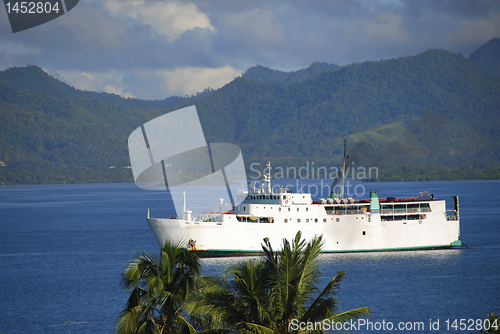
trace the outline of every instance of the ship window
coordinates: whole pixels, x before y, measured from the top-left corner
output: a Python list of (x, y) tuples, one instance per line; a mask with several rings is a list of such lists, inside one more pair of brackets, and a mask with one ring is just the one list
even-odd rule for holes
[(318, 221), (318, 219), (315, 219), (315, 223), (319, 222)]
[(288, 211), (290, 211), (290, 208), (288, 208)]
[(306, 206), (306, 211), (308, 211), (308, 208)]
[(246, 211), (246, 207), (244, 205), (243, 210), (244, 211)]
[(326, 218), (323, 218), (323, 222), (326, 222)]
[(297, 208), (297, 211), (299, 211), (299, 208)]
[(281, 212), (281, 208), (279, 208), (280, 213)]
[(431, 212), (430, 205), (429, 207), (429, 203), (420, 203), (420, 212)]
[(287, 223), (288, 221), (288, 219), (284, 219), (284, 222)]
[(297, 223), (300, 223), (300, 219), (297, 219)]
[(364, 231), (363, 230), (362, 235), (366, 235), (366, 232)]
[(339, 218), (336, 218), (336, 222), (339, 222)]
[(306, 223), (309, 223), (309, 219), (306, 219)]

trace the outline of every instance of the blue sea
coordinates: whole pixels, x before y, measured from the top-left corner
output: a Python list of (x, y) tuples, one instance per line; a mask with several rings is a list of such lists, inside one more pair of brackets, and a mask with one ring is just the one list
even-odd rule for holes
[[(128, 293), (121, 284), (122, 273), (128, 260), (142, 250), (157, 255), (159, 248), (145, 221), (148, 207), (156, 217), (173, 215), (172, 206), (166, 193), (141, 190), (132, 183), (113, 184), (75, 184), (0, 186), (0, 333), (67, 333), (113, 333), (115, 320), (126, 303)], [(384, 182), (356, 184), (368, 190), (379, 190), (380, 197), (412, 197), (425, 190), (446, 201), (451, 210), (453, 194), (460, 196), (461, 240), (468, 246), (462, 249), (401, 252), (331, 254), (322, 254), (320, 259), (324, 285), (337, 271), (344, 270), (347, 274), (337, 295), (341, 311), (367, 306), (374, 312), (369, 319), (373, 327), (356, 328), (353, 332), (391, 332), (386, 328), (389, 322), (395, 331), (400, 322), (408, 329), (415, 323), (424, 323), (424, 328), (411, 328), (411, 333), (480, 333), (473, 325), (462, 331), (450, 327), (455, 319), (466, 319), (466, 324), (485, 318), (491, 310), (500, 315), (500, 181), (445, 181), (439, 182)], [(202, 259), (203, 273), (209, 275), (221, 274), (227, 266), (241, 260), (241, 258)], [(299, 185), (303, 188), (313, 184), (320, 184), (320, 180), (307, 180)], [(296, 184), (294, 179), (282, 183)]]

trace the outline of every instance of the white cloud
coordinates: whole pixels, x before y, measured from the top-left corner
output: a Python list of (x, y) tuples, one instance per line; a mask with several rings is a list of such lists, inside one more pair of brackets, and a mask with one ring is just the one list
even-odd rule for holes
[(0, 69), (31, 64), (46, 68), (56, 77), (80, 89), (111, 92), (126, 96), (133, 95), (143, 99), (162, 99), (174, 95), (187, 95), (202, 91), (208, 87), (217, 88), (229, 82), (243, 70), (257, 64), (287, 71), (306, 67), (316, 60), (343, 65), (355, 62), (384, 59), (417, 54), (431, 48), (441, 48), (467, 55), (492, 38), (500, 36), (500, 1), (480, 0), (407, 1), (395, 0), (275, 0), (271, 1), (213, 0), (85, 0), (63, 16), (38, 27), (14, 34), (9, 33), (9, 23), (6, 13), (0, 16), (0, 25), (6, 33), (0, 35)]
[[(57, 77), (61, 80), (78, 89), (90, 91), (94, 91), (97, 90), (98, 86), (93, 80), (93, 76), (90, 74), (85, 72), (71, 71), (66, 71), (60, 70), (55, 72), (58, 74), (54, 76)], [(45, 72), (51, 73), (50, 69)]]
[(208, 88), (219, 88), (230, 82), (236, 77), (242, 75), (240, 71), (228, 65), (218, 68), (205, 68), (191, 67), (179, 68), (172, 70), (165, 69), (156, 71), (146, 70), (140, 70), (128, 72), (126, 78), (122, 72), (113, 70), (106, 72), (62, 71), (54, 71), (55, 77), (78, 89), (90, 91), (104, 92), (116, 94), (124, 97), (148, 99), (163, 99), (173, 95), (183, 96), (195, 94), (203, 91)]
[(214, 69), (212, 68), (196, 68), (190, 67), (182, 68), (178, 68), (174, 70), (164, 70), (156, 72), (154, 74), (160, 78), (160, 87), (165, 91), (165, 96), (176, 95), (182, 96), (194, 94), (202, 91), (207, 88), (217, 89), (232, 81), (236, 77), (241, 75), (241, 71), (237, 70), (227, 64), (226, 66)]
[(205, 29), (213, 32), (217, 31), (210, 23), (208, 16), (200, 11), (196, 5), (192, 3), (183, 3), (176, 1), (170, 1), (166, 2), (162, 1), (130, 0), (126, 1), (116, 0), (109, 0), (104, 3), (106, 8), (112, 15), (127, 18), (132, 18), (140, 22), (145, 25), (149, 25), (160, 35), (164, 36), (168, 41), (172, 41), (180, 37), (184, 32), (198, 28)]
[(123, 74), (116, 71), (88, 73), (89, 72), (80, 72), (75, 70), (71, 71), (64, 71), (60, 70), (55, 72), (59, 78), (75, 88), (88, 91), (106, 92), (116, 94), (125, 97), (135, 98), (134, 94), (124, 91), (128, 88), (123, 82)]
[[(80, 46), (84, 46), (91, 47), (93, 51), (98, 47), (102, 49), (119, 49), (126, 44), (127, 34), (127, 29), (126, 25), (116, 20), (109, 17), (109, 14), (105, 13), (100, 6), (92, 3), (80, 2), (73, 10), (59, 19), (54, 21), (59, 28), (57, 29), (69, 29)], [(63, 36), (68, 37), (68, 34), (63, 34)]]
[(124, 90), (126, 88), (122, 87), (117, 87), (108, 84), (103, 87), (103, 91), (107, 93), (120, 95), (121, 96), (127, 98), (135, 98), (135, 97), (132, 93), (128, 92), (125, 93)]

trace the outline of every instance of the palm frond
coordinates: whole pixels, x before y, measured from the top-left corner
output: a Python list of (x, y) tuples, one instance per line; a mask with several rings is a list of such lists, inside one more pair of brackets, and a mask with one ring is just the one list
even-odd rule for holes
[(162, 249), (160, 257), (152, 256), (144, 252), (140, 253), (136, 258), (130, 261), (124, 273), (124, 284), (132, 291), (125, 309), (119, 316), (115, 324), (115, 331), (120, 334), (135, 333), (147, 333), (172, 332), (190, 333), (194, 331), (193, 327), (187, 325), (187, 321), (180, 316), (180, 308), (187, 296), (194, 287), (194, 278), (200, 271), (199, 261), (195, 254), (189, 252), (178, 244), (166, 243)]
[(138, 327), (139, 319), (138, 312), (135, 308), (131, 308), (121, 313), (119, 317), (115, 320), (115, 334), (124, 334), (135, 333)]
[[(178, 316), (176, 320), (180, 324), (181, 330), (182, 331), (186, 333), (192, 334), (196, 332), (195, 328), (183, 317), (182, 316)], [(183, 331), (183, 329), (187, 329), (187, 332), (185, 331)]]
[(334, 315), (328, 318), (329, 321), (334, 322), (344, 322), (370, 316), (371, 312), (371, 310), (367, 307), (362, 307), (355, 309), (351, 310)]
[(336, 276), (334, 276), (321, 292), (310, 305), (302, 317), (303, 321), (311, 320), (312, 321), (320, 319), (324, 319), (334, 313), (337, 304), (336, 299), (334, 296), (334, 291), (340, 288), (340, 282), (344, 279), (345, 275), (345, 271), (339, 271)]
[(274, 334), (273, 330), (264, 326), (252, 323), (245, 322), (241, 322), (236, 324), (236, 328), (240, 333), (251, 334)]

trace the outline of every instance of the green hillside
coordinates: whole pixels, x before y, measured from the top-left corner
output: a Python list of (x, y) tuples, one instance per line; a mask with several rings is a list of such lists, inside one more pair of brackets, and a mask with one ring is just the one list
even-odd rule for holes
[(187, 98), (176, 97), (161, 101), (145, 101), (124, 98), (111, 94), (80, 91), (60, 82), (35, 66), (9, 69), (0, 73), (0, 158), (8, 167), (0, 167), (0, 183), (99, 182), (132, 180), (131, 170), (122, 167), (128, 166), (127, 138), (132, 131), (145, 122), (169, 111), (193, 104), (197, 107), (207, 141), (236, 143), (241, 149), (249, 172), (252, 163), (261, 163), (260, 170), (268, 160), (278, 167), (333, 166), (340, 164), (342, 153), (342, 140), (347, 139), (351, 166), (378, 167), (381, 179), (423, 179), (500, 178), (500, 76), (487, 72), (462, 56), (443, 50), (429, 50), (418, 55), (374, 62), (357, 63), (326, 71), (306, 75), (294, 82), (275, 82), (245, 75), (219, 89)]
[(494, 38), (476, 50), (469, 56), (469, 60), (471, 61), (486, 71), (500, 76), (500, 38)]
[[(75, 182), (116, 180), (131, 180), (131, 171), (122, 167), (130, 165), (128, 158), (127, 137), (132, 130), (142, 123), (166, 112), (159, 107), (157, 103), (123, 98), (112, 94), (88, 92), (77, 90), (55, 79), (36, 66), (30, 66), (22, 68), (13, 68), (0, 73), (0, 160), (8, 166), (0, 168), (0, 183), (31, 183), (59, 181)], [(110, 166), (121, 167), (111, 171)]]
[[(357, 163), (373, 164), (386, 168), (404, 164), (416, 164), (436, 166), (498, 168), (500, 159), (498, 128), (500, 124), (500, 77), (484, 72), (463, 57), (443, 50), (430, 50), (419, 55), (384, 61), (348, 65), (337, 71), (322, 74), (297, 84), (283, 85), (272, 85), (239, 78), (208, 97), (196, 102), (199, 112), (207, 124), (206, 135), (213, 141), (229, 141), (238, 143), (246, 154), (246, 161), (271, 159), (290, 165), (302, 164), (313, 159), (321, 164), (331, 163), (333, 157), (339, 162), (343, 138), (349, 138), (352, 154), (360, 159)], [(218, 119), (214, 124), (218, 127), (212, 130), (210, 119)]]
[(249, 68), (243, 75), (244, 78), (256, 81), (259, 81), (272, 84), (288, 84), (300, 82), (311, 78), (323, 73), (338, 70), (341, 66), (320, 62), (316, 62), (311, 64), (308, 68), (290, 72), (284, 72), (272, 69), (259, 65)]

